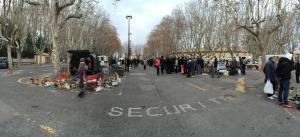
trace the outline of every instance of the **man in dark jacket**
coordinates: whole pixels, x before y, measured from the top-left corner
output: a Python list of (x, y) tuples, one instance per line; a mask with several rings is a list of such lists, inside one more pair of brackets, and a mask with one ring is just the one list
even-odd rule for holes
[(192, 66), (192, 62), (193, 64), (192, 59), (188, 59), (186, 67), (187, 73), (187, 78), (191, 77), (192, 75), (192, 67), (193, 65)]
[(214, 78), (216, 73), (217, 75), (218, 79), (220, 76), (219, 75), (219, 71), (217, 70), (218, 62), (217, 58), (215, 56), (213, 64), (212, 77), (213, 78)]
[(265, 82), (266, 84), (267, 80), (270, 80), (271, 84), (272, 82), (274, 92), (272, 93), (274, 94), (270, 94), (266, 95), (271, 99), (274, 99), (276, 97), (275, 94), (275, 90), (276, 92), (278, 88), (278, 84), (277, 80), (276, 71), (275, 57), (270, 57), (268, 62), (266, 63), (264, 68), (265, 78)]
[(238, 73), (237, 69), (238, 65), (238, 61), (237, 63), (236, 58), (233, 58), (232, 63), (231, 61), (230, 71), (230, 75), (237, 75)]
[(299, 81), (300, 69), (300, 63), (298, 59), (295, 64), (295, 68), (296, 72), (295, 71), (296, 75), (295, 73), (296, 77), (296, 82), (299, 83), (300, 83)]
[(289, 53), (288, 52), (285, 56), (285, 57), (280, 58), (279, 61), (276, 71), (277, 76), (280, 82), (280, 86), (278, 94), (278, 98), (279, 104), (286, 108), (292, 108), (292, 107), (288, 102), (289, 89), (291, 76), (291, 71), (293, 70), (293, 66), (292, 57), (293, 55)]
[(161, 70), (161, 74), (164, 74), (165, 66), (166, 66), (166, 62), (163, 55), (162, 57), (161, 55), (160, 64)]
[(204, 61), (201, 55), (200, 57), (200, 66), (201, 66), (200, 70), (200, 74), (202, 74), (204, 71)]
[(244, 57), (242, 57), (240, 61), (240, 67), (241, 73), (242, 75), (246, 75), (246, 58)]

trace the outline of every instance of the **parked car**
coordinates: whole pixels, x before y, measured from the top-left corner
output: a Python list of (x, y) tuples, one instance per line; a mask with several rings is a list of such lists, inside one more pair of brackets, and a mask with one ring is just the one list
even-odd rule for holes
[(224, 73), (226, 70), (227, 72), (226, 63), (225, 61), (218, 61), (218, 64), (217, 69), (219, 73)]
[(8, 68), (8, 61), (6, 57), (0, 57), (0, 69), (4, 69)]
[(68, 52), (70, 56), (69, 67), (69, 68), (71, 75), (74, 75), (78, 73), (77, 71), (80, 63), (80, 59), (83, 58), (92, 60), (91, 61), (91, 68), (90, 68), (92, 72), (95, 72), (100, 71), (101, 67), (100, 66), (98, 57), (94, 54), (91, 54), (89, 50), (71, 50), (69, 51)]

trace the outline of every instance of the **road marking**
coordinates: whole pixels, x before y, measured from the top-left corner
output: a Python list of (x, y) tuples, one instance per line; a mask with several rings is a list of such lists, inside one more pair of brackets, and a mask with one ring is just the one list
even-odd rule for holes
[(207, 101), (211, 101), (217, 104), (222, 104), (216, 100), (218, 98), (212, 98), (214, 99), (210, 99)]
[(197, 102), (200, 106), (204, 108), (204, 109), (207, 108), (203, 103), (199, 102)]
[(55, 129), (43, 124), (38, 124), (40, 123), (32, 119), (29, 115), (25, 114), (21, 115), (21, 114), (17, 112), (13, 114), (16, 116), (20, 116), (25, 120), (30, 123), (31, 123), (35, 126), (38, 126), (49, 134), (56, 134), (56, 130)]
[(180, 114), (180, 112), (178, 108), (177, 109), (176, 105), (174, 105), (172, 106), (175, 111), (174, 113), (173, 111), (173, 113), (169, 111), (166, 107), (163, 107), (163, 108), (165, 111), (167, 115), (178, 114)]
[(186, 109), (189, 109), (194, 111), (198, 110), (194, 108), (190, 105), (188, 104), (184, 104), (182, 105), (178, 105), (180, 109), (184, 112), (187, 112)]
[(141, 110), (143, 108), (129, 108), (128, 111), (128, 117), (142, 117), (141, 113), (137, 110)]
[(149, 112), (152, 110), (159, 109), (159, 107), (149, 107), (146, 111), (147, 115), (155, 117), (158, 116), (163, 116), (163, 114), (154, 114)]
[(55, 134), (56, 131), (54, 131), (56, 130), (52, 128), (45, 125), (40, 125), (40, 128), (44, 130), (50, 134)]
[(203, 109), (207, 109), (208, 107), (203, 104), (212, 104), (208, 102), (213, 102), (217, 104), (217, 105), (221, 105), (227, 102), (227, 103), (232, 101), (234, 100), (233, 98), (229, 99), (223, 98), (214, 98), (206, 100), (206, 103), (203, 101), (198, 101), (192, 104), (193, 105), (188, 104), (174, 105), (163, 106), (147, 107), (149, 108), (141, 107), (130, 107), (126, 108), (118, 107), (112, 107), (108, 113), (109, 116), (114, 117), (118, 117), (123, 116), (131, 118), (134, 117), (145, 117), (143, 116), (156, 117), (165, 116), (181, 114), (181, 113), (185, 113), (197, 111)]
[(121, 112), (125, 109), (118, 107), (113, 107), (112, 109), (111, 107), (111, 112), (107, 113), (111, 116), (115, 116), (114, 117), (123, 115), (123, 112)]
[(289, 111), (287, 110), (289, 109), (285, 108), (283, 109), (293, 118), (299, 122), (300, 122), (300, 118), (297, 117)]
[(130, 75), (135, 76), (146, 76), (146, 73), (130, 73)]
[(201, 91), (206, 91), (207, 89), (202, 88), (196, 85), (191, 83), (187, 83), (188, 85), (193, 87)]

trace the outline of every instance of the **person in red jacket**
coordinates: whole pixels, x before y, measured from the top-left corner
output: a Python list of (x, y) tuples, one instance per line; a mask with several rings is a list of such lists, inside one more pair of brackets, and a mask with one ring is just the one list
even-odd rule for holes
[(156, 57), (155, 62), (154, 64), (157, 70), (157, 75), (159, 75), (160, 66), (161, 64), (160, 65), (160, 60), (161, 59), (157, 58)]

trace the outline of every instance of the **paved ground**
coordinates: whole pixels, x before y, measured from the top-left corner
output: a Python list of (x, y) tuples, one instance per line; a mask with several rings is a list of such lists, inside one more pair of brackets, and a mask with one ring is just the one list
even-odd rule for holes
[(257, 72), (248, 72), (246, 79), (247, 92), (243, 93), (235, 91), (236, 80), (240, 77), (229, 77), (217, 79), (213, 79), (206, 76), (200, 76), (188, 79), (183, 76), (174, 74), (156, 77), (154, 68), (145, 71), (139, 68), (126, 75), (121, 85), (112, 89), (103, 91), (96, 94), (92, 92), (82, 99), (76, 97), (77, 93), (71, 92), (52, 92), (48, 89), (20, 84), (15, 81), (23, 77), (33, 76), (51, 72), (50, 66), (44, 66), (33, 65), (20, 68), (15, 75), (5, 75), (4, 70), (0, 70), (0, 137), (34, 137), (47, 136), (70, 137), (187, 137), (299, 137), (300, 125), (300, 112), (294, 109), (284, 109), (276, 104), (272, 101), (265, 98), (262, 93), (262, 75)]

